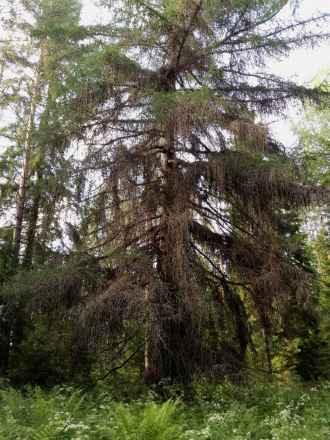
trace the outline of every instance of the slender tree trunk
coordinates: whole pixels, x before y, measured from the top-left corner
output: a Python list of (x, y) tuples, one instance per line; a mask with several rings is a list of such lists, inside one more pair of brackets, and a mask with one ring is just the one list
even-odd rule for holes
[(5, 320), (2, 319), (2, 321), (0, 324), (0, 375), (4, 376), (7, 372), (9, 364), (10, 344), (10, 340), (11, 326), (7, 319)]
[(37, 69), (36, 74), (32, 89), (32, 93), (28, 117), (23, 146), (23, 162), (16, 202), (16, 219), (15, 230), (14, 253), (14, 261), (15, 265), (19, 264), (22, 239), (23, 224), (25, 215), (26, 196), (28, 181), (30, 170), (30, 162), (33, 145), (32, 144), (33, 140), (32, 137), (37, 107), (39, 100), (41, 76), (41, 72), (42, 54)]
[(272, 353), (271, 332), (271, 327), (268, 318), (264, 318), (263, 321), (263, 331), (265, 346), (266, 358), (267, 366), (267, 370), (270, 376), (274, 375), (273, 374), (272, 361)]
[(240, 383), (244, 381), (244, 373), (246, 351), (248, 346), (249, 340), (248, 318), (245, 311), (244, 305), (241, 299), (237, 293), (231, 289), (230, 289), (226, 283), (223, 287), (226, 301), (232, 314), (234, 319), (235, 319), (236, 333), (237, 340), (240, 348), (236, 351), (234, 361), (232, 378), (235, 382)]
[(31, 266), (34, 252), (34, 245), (36, 236), (39, 214), (40, 208), (41, 196), (40, 185), (42, 181), (42, 174), (39, 170), (38, 172), (37, 187), (33, 202), (28, 230), (27, 232), (25, 252), (23, 262), (23, 266), (27, 268)]
[(49, 235), (49, 230), (50, 226), (54, 220), (56, 209), (57, 199), (53, 199), (51, 206), (50, 204), (42, 211), (41, 221), (39, 238), (38, 243), (39, 241), (38, 251), (35, 251), (35, 258), (37, 263), (42, 265), (46, 261), (47, 255), (47, 243)]
[(152, 340), (153, 342), (152, 329), (152, 317), (150, 299), (150, 294), (149, 289), (146, 289), (145, 294), (145, 299), (146, 307), (148, 308), (147, 313), (148, 315), (146, 319), (147, 321), (145, 328), (144, 341), (144, 379), (147, 384), (151, 384), (157, 382), (159, 379), (159, 373), (157, 368), (153, 359), (153, 345)]
[(267, 331), (266, 333), (265, 331), (265, 344), (267, 363), (267, 367), (269, 375), (271, 376), (273, 375), (272, 360), (271, 348), (271, 344), (270, 340), (271, 340), (270, 336)]
[(5, 66), (5, 62), (3, 61), (0, 65), (0, 86), (1, 86), (4, 76)]

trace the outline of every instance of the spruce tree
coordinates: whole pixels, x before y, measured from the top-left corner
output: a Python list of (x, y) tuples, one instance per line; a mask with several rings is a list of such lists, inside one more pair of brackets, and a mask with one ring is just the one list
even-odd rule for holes
[[(112, 360), (121, 366), (135, 357), (143, 366), (145, 379), (148, 383), (163, 380), (190, 382), (196, 373), (227, 374), (242, 379), (249, 347), (253, 353), (253, 336), (249, 321), (249, 309), (253, 308), (263, 332), (268, 371), (272, 373), (272, 335), (274, 324), (284, 318), (288, 305), (305, 303), (312, 283), (311, 275), (287, 234), (286, 218), (322, 197), (321, 191), (311, 185), (305, 185), (299, 168), (262, 122), (274, 114), (284, 113), (291, 102), (328, 100), (328, 91), (303, 87), (266, 73), (263, 65), (270, 56), (286, 56), (292, 48), (313, 45), (329, 35), (313, 32), (314, 25), (327, 20), (326, 16), (300, 21), (293, 15), (289, 23), (282, 14), (290, 2), (286, 0), (130, 0), (101, 2), (109, 9), (110, 24), (82, 29), (77, 22), (78, 2), (42, 0), (21, 1), (36, 20), (37, 25), (23, 25), (34, 43), (32, 63), (23, 66), (41, 74), (29, 76), (25, 95), (10, 81), (6, 83), (8, 103), (14, 96), (17, 103), (16, 122), (9, 131), (24, 166), (14, 163), (20, 174), (18, 196), (14, 260), (30, 268), (37, 242), (40, 247), (38, 261), (47, 264), (47, 242), (52, 247), (57, 237), (71, 238), (71, 253), (84, 258), (78, 269), (64, 265), (62, 257), (53, 277), (40, 270), (29, 274), (35, 281), (27, 289), (20, 276), (12, 283), (33, 310), (58, 310), (59, 303), (74, 316), (77, 333), (75, 350), (85, 354), (99, 344), (111, 352)], [(75, 210), (79, 225), (66, 224), (54, 205), (64, 210), (76, 182)], [(64, 158), (74, 137), (78, 140), (80, 160), (69, 162)], [(2, 289), (7, 300), (13, 288), (9, 284)], [(91, 268), (99, 282), (87, 281)], [(18, 62), (15, 50), (7, 58)], [(50, 229), (57, 229), (58, 235), (50, 234)], [(59, 283), (58, 273), (66, 274)], [(74, 46), (68, 50), (67, 39)]]
[(13, 250), (15, 266), (22, 262), (26, 267), (30, 266), (33, 258), (36, 238), (39, 232), (40, 238), (40, 251), (55, 238), (50, 232), (50, 227), (53, 223), (60, 192), (60, 202), (67, 191), (66, 163), (64, 156), (70, 144), (70, 136), (67, 129), (67, 124), (61, 122), (63, 118), (63, 110), (60, 105), (67, 90), (65, 80), (66, 72), (79, 47), (80, 30), (79, 25), (80, 1), (31, 0), (23, 2), (17, 1), (12, 4), (4, 22), (7, 28), (7, 39), (3, 52), (7, 73), (5, 79), (2, 105), (11, 124), (4, 125), (1, 135), (9, 140), (9, 145), (2, 154), (2, 162), (4, 166), (3, 180), (8, 179), (4, 184), (4, 197), (2, 201), (3, 206), (10, 206), (12, 200), (11, 195), (16, 192), (15, 203), (15, 229)]
[(54, 241), (62, 236), (55, 228), (60, 220), (56, 218), (58, 208), (65, 198), (70, 199), (70, 184), (67, 170), (69, 161), (65, 156), (70, 145), (70, 135), (67, 128), (69, 120), (64, 118), (61, 103), (68, 92), (65, 79), (67, 70), (78, 50), (81, 33), (79, 25), (80, 2), (59, 0), (30, 0), (24, 1), (8, 2), (8, 10), (3, 19), (4, 28), (6, 33), (2, 42), (3, 75), (1, 85), (1, 107), (5, 116), (1, 122), (1, 192), (0, 205), (3, 213), (2, 222), (0, 294), (1, 308), (1, 358), (0, 370), (7, 372), (11, 353), (17, 349), (33, 320), (33, 314), (26, 311), (26, 304), (33, 299), (28, 297), (23, 300), (6, 295), (4, 285), (21, 267), (30, 268), (33, 262), (45, 263), (47, 254), (55, 254)]
[(326, 92), (301, 86), (266, 73), (263, 68), (268, 57), (286, 55), (294, 48), (312, 45), (329, 35), (311, 31), (314, 25), (326, 21), (327, 15), (301, 21), (293, 15), (289, 21), (282, 20), (282, 12), (291, 3), (286, 0), (127, 0), (119, 2), (103, 1), (110, 11), (111, 23), (99, 30), (98, 36), (103, 42), (98, 59), (101, 66), (101, 76), (88, 82), (86, 89), (73, 99), (74, 106), (80, 105), (82, 132), (89, 147), (85, 165), (100, 172), (101, 191), (96, 191), (98, 200), (102, 200), (102, 222), (87, 232), (96, 239), (90, 250), (105, 258), (110, 254), (114, 276), (107, 289), (91, 300), (84, 315), (85, 327), (94, 335), (108, 328), (114, 341), (116, 332), (132, 334), (132, 321), (144, 331), (144, 367), (146, 380), (152, 382), (164, 379), (190, 381), (194, 374), (220, 365), (238, 374), (243, 367), (251, 338), (247, 316), (241, 292), (248, 295), (258, 315), (268, 341), (272, 330), (272, 320), (282, 312), (293, 291), (298, 298), (305, 298), (310, 285), (310, 279), (302, 264), (295, 258), (281, 232), (282, 212), (307, 206), (319, 197), (317, 189), (304, 185), (299, 171), (283, 147), (272, 137), (262, 119), (274, 114), (284, 114), (290, 102), (317, 101), (328, 96)]

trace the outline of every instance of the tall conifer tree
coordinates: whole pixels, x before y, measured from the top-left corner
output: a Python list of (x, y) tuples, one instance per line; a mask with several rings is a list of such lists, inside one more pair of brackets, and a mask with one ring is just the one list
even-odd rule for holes
[[(145, 376), (147, 381), (157, 381), (161, 378), (188, 381), (196, 371), (203, 371), (206, 365), (229, 364), (235, 372), (243, 367), (247, 349), (251, 340), (247, 316), (240, 292), (245, 291), (256, 310), (268, 342), (274, 316), (278, 316), (291, 294), (302, 299), (308, 290), (308, 277), (281, 235), (281, 216), (283, 212), (305, 206), (317, 198), (317, 191), (303, 185), (298, 171), (282, 147), (259, 120), (274, 114), (284, 114), (290, 102), (319, 99), (328, 95), (319, 90), (306, 88), (266, 73), (263, 68), (268, 56), (286, 56), (292, 49), (313, 44), (329, 35), (312, 32), (313, 25), (325, 21), (326, 16), (301, 21), (293, 14), (289, 20), (283, 18), (290, 2), (286, 0), (127, 0), (119, 2), (103, 1), (110, 8), (111, 24), (102, 28), (101, 35), (106, 39), (99, 57), (102, 66), (100, 79), (88, 83), (88, 91), (75, 99), (88, 121), (82, 125), (90, 147), (87, 161), (91, 168), (103, 170), (101, 188), (103, 220), (97, 229), (103, 231), (101, 243), (98, 239), (98, 252), (105, 255), (111, 250), (114, 278), (96, 300), (92, 299), (84, 316), (89, 330), (110, 328), (114, 339), (115, 330), (130, 333), (132, 318), (144, 328)], [(217, 336), (211, 350), (209, 343), (214, 332)], [(269, 351), (269, 367), (271, 371), (271, 355)]]
[[(65, 186), (65, 182), (59, 182), (58, 173), (65, 177), (65, 162), (63, 156), (70, 143), (66, 124), (59, 124), (64, 115), (60, 113), (60, 103), (66, 93), (65, 74), (73, 54), (77, 52), (79, 33), (80, 1), (48, 0), (32, 0), (23, 2), (17, 1), (11, 4), (5, 24), (7, 25), (7, 41), (4, 47), (4, 60), (7, 67), (7, 75), (5, 80), (2, 106), (6, 109), (11, 124), (3, 129), (2, 134), (10, 139), (10, 145), (3, 154), (4, 163), (12, 158), (17, 160), (7, 174), (8, 180), (13, 179), (17, 182), (15, 228), (13, 252), (16, 265), (21, 261), (27, 266), (31, 265), (40, 217), (46, 218), (47, 237), (50, 238), (49, 229), (55, 218), (49, 215), (54, 211), (57, 202), (56, 195)], [(44, 246), (48, 240), (43, 238)], [(41, 214), (42, 204), (45, 210)]]
[[(57, 236), (53, 233), (57, 220), (57, 206), (68, 194), (67, 161), (64, 157), (70, 144), (70, 137), (60, 105), (64, 95), (68, 92), (65, 81), (66, 72), (72, 59), (72, 54), (76, 53), (80, 32), (79, 23), (80, 1), (52, 0), (33, 0), (8, 2), (8, 7), (3, 19), (5, 34), (1, 43), (3, 66), (2, 84), (0, 84), (2, 99), (0, 104), (5, 116), (1, 122), (1, 188), (0, 206), (4, 213), (1, 223), (1, 318), (0, 370), (7, 371), (11, 350), (17, 349), (25, 330), (25, 322), (32, 317), (23, 311), (25, 304), (3, 294), (3, 285), (18, 269), (21, 264), (29, 269), (36, 257), (44, 263), (47, 245), (52, 245)], [(39, 245), (36, 253), (36, 241)]]

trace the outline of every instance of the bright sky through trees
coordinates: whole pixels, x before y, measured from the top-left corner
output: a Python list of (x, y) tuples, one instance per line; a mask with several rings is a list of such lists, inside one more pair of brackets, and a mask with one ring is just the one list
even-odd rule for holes
[[(277, 60), (271, 60), (269, 64), (269, 68), (274, 74), (292, 79), (299, 83), (305, 84), (313, 80), (320, 71), (330, 69), (330, 49), (327, 42), (322, 45), (311, 49), (298, 49), (292, 52), (290, 56), (286, 58)], [(84, 24), (101, 23), (106, 23), (108, 20), (107, 13), (104, 9), (97, 5), (97, 1), (89, 0), (82, 0), (83, 5), (82, 20)], [(330, 13), (330, 0), (301, 0), (301, 4), (297, 12), (300, 17), (305, 18), (309, 18), (314, 15), (318, 15), (324, 13)], [(282, 120), (274, 121), (273, 128), (276, 133), (277, 138), (287, 145), (291, 145), (295, 142), (290, 127), (290, 120), (298, 118), (297, 111), (293, 109), (287, 120)], [(290, 14), (289, 9), (286, 7), (284, 13)], [(0, 28), (0, 36), (2, 35)], [(2, 0), (0, 0), (1, 7)]]
[[(290, 57), (282, 60), (274, 61), (270, 64), (272, 70), (275, 74), (284, 75), (288, 77), (294, 77), (299, 79), (299, 82), (309, 82), (321, 69), (330, 67), (330, 48), (326, 42), (323, 46), (312, 49), (300, 49), (293, 51)], [(330, 13), (330, 0), (302, 0), (298, 13), (300, 17), (306, 18), (326, 12)], [(83, 22), (87, 24), (95, 22), (99, 22), (106, 19), (103, 9), (95, 5), (94, 0), (83, 0), (83, 9), (82, 14)]]
[[(286, 58), (277, 60), (271, 60), (269, 64), (269, 68), (274, 74), (292, 79), (299, 83), (305, 84), (313, 80), (318, 73), (323, 70), (330, 69), (330, 49), (327, 42), (322, 45), (311, 49), (298, 49), (292, 52), (290, 56)], [(330, 12), (330, 0), (302, 0), (297, 13), (301, 18), (309, 18), (314, 15)], [(296, 110), (292, 109), (289, 119), (274, 121), (273, 126), (277, 138), (290, 147), (295, 141), (290, 126), (290, 120), (300, 118)], [(82, 19), (85, 24), (105, 22), (107, 21), (106, 13), (103, 9), (95, 5), (95, 2), (91, 0), (83, 0), (83, 4)], [(289, 8), (285, 8), (284, 13), (290, 15)]]

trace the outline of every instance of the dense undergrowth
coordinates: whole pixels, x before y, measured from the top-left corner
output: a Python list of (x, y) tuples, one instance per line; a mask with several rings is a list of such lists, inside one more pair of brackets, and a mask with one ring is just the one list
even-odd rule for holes
[(146, 398), (119, 402), (112, 397), (112, 393), (100, 390), (87, 393), (70, 388), (59, 388), (49, 392), (36, 388), (22, 392), (9, 388), (0, 390), (1, 405), (0, 416), (0, 440), (48, 440), (52, 439), (65, 440), (229, 440), (328, 440), (330, 436), (330, 383), (309, 387), (295, 386), (261, 385), (250, 387), (238, 387), (227, 385), (197, 388), (194, 400), (188, 404), (179, 399), (162, 402), (151, 394)]

